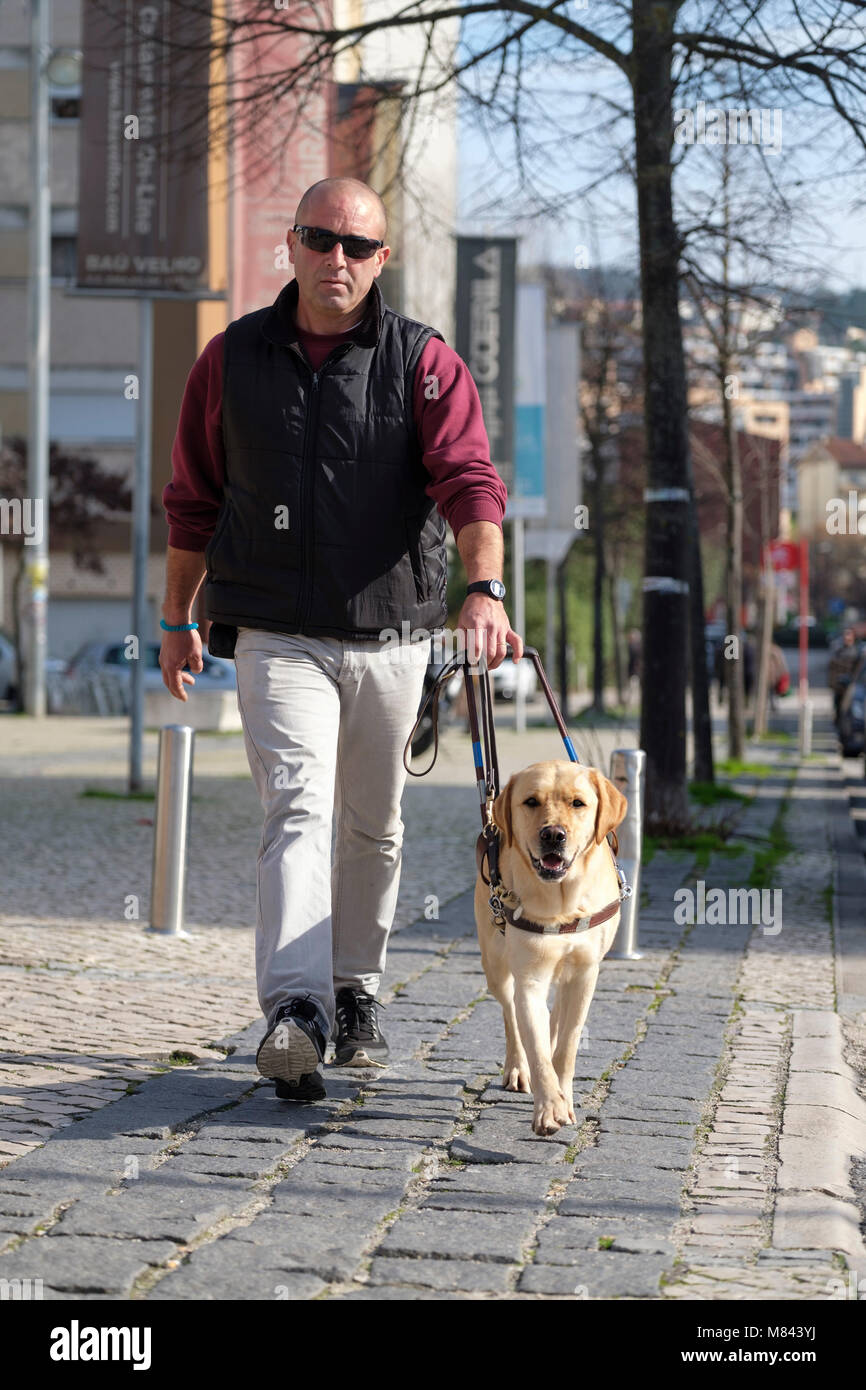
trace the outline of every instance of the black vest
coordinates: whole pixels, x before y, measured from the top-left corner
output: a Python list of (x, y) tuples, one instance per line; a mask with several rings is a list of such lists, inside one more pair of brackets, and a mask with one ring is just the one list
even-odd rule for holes
[(233, 656), (238, 626), (355, 640), (376, 640), (384, 630), (440, 629), (447, 617), (445, 524), (424, 488), (430, 483), (413, 418), (413, 382), (424, 344), (441, 333), (388, 309), (374, 280), (366, 302), (366, 314), (351, 338), (337, 346), (315, 374), (298, 341), (294, 319), (299, 287), (294, 279), (285, 286), (273, 305), (233, 320), (225, 332), (222, 409), (226, 470), (223, 506), (206, 552), (205, 612), (212, 621), (209, 649), (213, 655)]

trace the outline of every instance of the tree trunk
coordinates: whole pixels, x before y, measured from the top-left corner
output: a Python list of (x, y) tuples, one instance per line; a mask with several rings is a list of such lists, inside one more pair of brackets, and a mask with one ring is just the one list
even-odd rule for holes
[(567, 609), (567, 575), (568, 553), (558, 567), (557, 578), (559, 625), (558, 664), (558, 681), (560, 693), (560, 706), (564, 720), (568, 720), (568, 632)]
[(775, 611), (775, 578), (769, 554), (770, 528), (766, 451), (762, 445), (760, 457), (761, 545), (762, 568), (761, 599), (761, 622), (759, 652), (757, 662), (756, 689), (752, 736), (761, 737), (767, 732), (767, 714), (770, 652)]
[(633, 6), (633, 71), (635, 114), (635, 150), (641, 271), (648, 487), (645, 555), (641, 745), (647, 753), (646, 816), (648, 830), (682, 832), (688, 823), (685, 698), (689, 601), (689, 454), (686, 377), (679, 308), (679, 240), (673, 216), (671, 152), (672, 138), (672, 27), (679, 5), (673, 0), (659, 0), (651, 6), (638, 0)]
[(23, 544), (20, 550), (12, 585), (13, 640), (16, 653), (18, 677), (14, 707), (17, 713), (24, 710), (24, 692), (26, 688), (27, 669), (21, 636), (20, 594), (25, 575), (26, 553)]
[(761, 616), (761, 632), (757, 671), (753, 733), (755, 737), (763, 737), (767, 731), (767, 723), (769, 684), (769, 668), (774, 616), (775, 599), (774, 575), (769, 560), (768, 547), (765, 547), (765, 566), (763, 574)]
[(691, 660), (692, 726), (694, 745), (694, 781), (714, 783), (714, 764), (711, 721), (709, 705), (709, 681), (706, 658), (705, 631), (705, 612), (700, 541), (696, 503), (692, 484), (690, 507), (691, 552), (690, 591), (690, 638)]
[(737, 637), (733, 654), (726, 662), (725, 667), (728, 696), (728, 752), (731, 759), (742, 761), (745, 741), (745, 706), (744, 673), (745, 652), (741, 647), (743, 503), (741, 466), (732, 403), (724, 387), (730, 362), (725, 352), (721, 360), (723, 373), (723, 408), (727, 497), (726, 621), (729, 636)]
[(625, 709), (627, 705), (627, 698), (625, 690), (625, 675), (623, 661), (622, 636), (620, 628), (617, 595), (617, 585), (618, 577), (615, 559), (613, 565), (608, 574), (608, 592), (610, 607), (614, 655), (615, 675), (618, 705), (620, 709)]
[(603, 498), (604, 484), (604, 471), (603, 444), (594, 437), (592, 443), (591, 456), (593, 472), (592, 501), (592, 527), (594, 547), (593, 618), (593, 712), (604, 714), (604, 658), (603, 625), (605, 567)]

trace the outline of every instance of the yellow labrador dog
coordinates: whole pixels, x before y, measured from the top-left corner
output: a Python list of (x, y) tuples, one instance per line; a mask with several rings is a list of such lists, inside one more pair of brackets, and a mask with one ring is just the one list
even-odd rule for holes
[[(620, 885), (607, 835), (623, 822), (628, 804), (621, 792), (596, 769), (565, 761), (538, 762), (512, 776), (493, 804), (493, 819), (499, 830), (498, 871), (504, 928), (495, 922), (479, 839), (479, 873), (475, 894), (476, 925), (489, 989), (503, 1007), (506, 1049), (503, 1083), (507, 1090), (532, 1092), (534, 1098), (533, 1131), (540, 1135), (551, 1134), (575, 1118), (572, 1095), (575, 1060), (580, 1038), (597, 981), (600, 962), (613, 943), (620, 918)], [(552, 1011), (548, 1012), (547, 1001), (551, 984), (557, 985)]]

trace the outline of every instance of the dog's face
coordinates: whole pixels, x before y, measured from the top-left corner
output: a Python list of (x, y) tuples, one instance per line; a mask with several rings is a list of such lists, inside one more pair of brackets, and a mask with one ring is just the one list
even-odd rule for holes
[(513, 776), (494, 802), (493, 816), (502, 833), (504, 847), (513, 848), (526, 859), (538, 878), (546, 882), (557, 882), (565, 878), (576, 859), (594, 844), (601, 844), (607, 834), (621, 824), (626, 814), (628, 800), (599, 770), (570, 762), (552, 761), (534, 764)]

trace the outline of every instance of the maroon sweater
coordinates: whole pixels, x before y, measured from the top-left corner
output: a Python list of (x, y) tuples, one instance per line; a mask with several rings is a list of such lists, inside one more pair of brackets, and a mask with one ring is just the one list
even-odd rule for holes
[[(423, 462), (431, 478), (425, 490), (456, 535), (465, 524), (481, 520), (502, 524), (507, 496), (505, 485), (490, 460), (489, 445), (476, 386), (464, 361), (442, 341), (432, 337), (423, 350), (417, 369), (414, 391), (414, 415), (423, 449)], [(223, 348), (224, 332), (211, 339), (192, 367), (186, 383), (172, 455), (173, 477), (162, 493), (169, 530), (168, 545), (178, 549), (203, 552), (213, 534), (224, 498), (225, 460), (221, 423)], [(351, 331), (325, 336), (298, 330), (298, 338), (315, 371), (330, 353)]]

